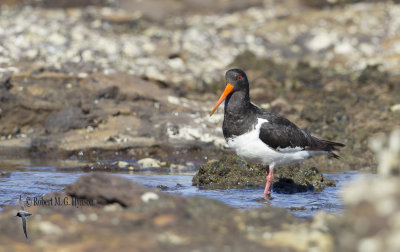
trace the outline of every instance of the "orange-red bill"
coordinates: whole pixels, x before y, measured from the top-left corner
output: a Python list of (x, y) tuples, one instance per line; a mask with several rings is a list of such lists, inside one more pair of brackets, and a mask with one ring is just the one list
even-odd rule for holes
[(213, 109), (210, 114), (210, 116), (212, 116), (219, 106), (232, 91), (234, 88), (234, 86), (229, 83), (226, 86), (226, 87), (219, 99), (217, 103)]

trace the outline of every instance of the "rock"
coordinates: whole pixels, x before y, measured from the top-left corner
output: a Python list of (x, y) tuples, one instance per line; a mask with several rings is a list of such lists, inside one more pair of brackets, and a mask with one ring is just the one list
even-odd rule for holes
[(53, 133), (58, 133), (65, 132), (72, 129), (84, 128), (84, 127), (88, 126), (88, 122), (85, 119), (81, 109), (74, 107), (67, 107), (59, 111), (51, 114), (47, 118), (45, 124), (46, 131)]
[(394, 104), (396, 105), (392, 105), (390, 108), (391, 111), (394, 112), (399, 112), (400, 110), (400, 104)]
[(144, 168), (146, 168), (151, 167), (156, 168), (160, 167), (160, 161), (156, 159), (150, 158), (145, 158), (138, 161), (139, 166), (140, 165)]
[[(246, 186), (265, 186), (265, 168), (260, 165), (249, 165), (247, 162), (235, 155), (225, 155), (219, 160), (211, 160), (206, 163), (201, 165), (197, 174), (193, 177), (192, 184), (198, 186), (202, 186), (206, 188), (242, 188)], [(309, 191), (321, 191), (327, 186), (335, 186), (335, 182), (333, 180), (325, 178), (315, 167), (309, 168), (300, 168), (300, 166), (290, 166), (288, 167), (276, 167), (274, 170), (273, 191), (276, 193), (293, 193)]]
[(5, 89), (10, 90), (8, 89), (12, 88), (11, 80), (13, 73), (12, 71), (1, 71), (2, 69), (0, 68), (0, 89)]
[(377, 176), (368, 176), (359, 179), (345, 188), (343, 194), (343, 198), (346, 206), (346, 210), (343, 216), (337, 219), (333, 219), (327, 222), (331, 233), (335, 240), (335, 251), (396, 251), (400, 250), (400, 244), (397, 240), (399, 227), (400, 207), (398, 203), (400, 199), (400, 186), (399, 182), (400, 175), (399, 171), (400, 165), (399, 153), (400, 147), (400, 135), (398, 130), (393, 132), (389, 137), (376, 137), (370, 140), (370, 146), (376, 154), (379, 163)]
[(11, 173), (7, 171), (1, 170), (0, 171), (0, 178), (3, 177), (3, 178), (6, 177), (10, 177)]
[(299, 62), (294, 69), (293, 69), (291, 74), (294, 81), (298, 84), (309, 87), (313, 87), (315, 88), (321, 86), (321, 82), (323, 77), (319, 68), (311, 66), (309, 63), (305, 62)]
[(106, 173), (93, 173), (91, 174), (81, 176), (74, 184), (67, 186), (66, 193), (77, 198), (94, 200), (94, 203), (102, 205), (117, 203), (124, 207), (127, 207), (141, 204), (143, 195), (155, 191), (122, 177), (112, 176)]
[(192, 184), (196, 186), (204, 186), (212, 188), (226, 188), (237, 187), (239, 188), (247, 186), (262, 185), (265, 181), (265, 168), (258, 166), (250, 166), (247, 162), (235, 155), (225, 155), (219, 160), (211, 160), (204, 164), (200, 165), (199, 171), (195, 175), (192, 180)]
[(338, 36), (336, 33), (332, 32), (323, 31), (319, 33), (318, 33), (309, 41), (307, 45), (309, 50), (314, 51), (320, 51), (326, 49), (337, 42)]
[(372, 84), (379, 85), (386, 85), (388, 80), (388, 73), (385, 71), (380, 70), (380, 66), (381, 65), (378, 64), (374, 65), (367, 65), (362, 71), (359, 77), (358, 78), (358, 82), (360, 85), (364, 85), (372, 83)]
[(347, 119), (348, 117), (346, 111), (346, 107), (341, 104), (337, 98), (325, 98), (327, 99), (321, 102), (309, 103), (302, 109), (301, 113), (301, 117), (313, 123), (315, 123), (323, 121), (327, 124), (333, 124), (337, 122), (347, 123)]
[(122, 161), (118, 161), (118, 167), (121, 168), (125, 168), (130, 164), (128, 162)]
[(158, 200), (159, 198), (159, 197), (156, 193), (152, 192), (147, 192), (141, 195), (141, 197), (142, 201), (146, 203), (152, 200)]

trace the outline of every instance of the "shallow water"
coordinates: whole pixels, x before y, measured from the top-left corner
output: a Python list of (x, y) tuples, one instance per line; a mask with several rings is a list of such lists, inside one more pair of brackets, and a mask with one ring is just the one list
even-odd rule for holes
[[(273, 194), (274, 199), (267, 203), (262, 198), (263, 192), (263, 188), (227, 189), (205, 190), (191, 185), (193, 173), (176, 174), (172, 175), (160, 174), (148, 172), (144, 174), (132, 173), (117, 173), (119, 175), (152, 187), (162, 185), (168, 187), (164, 191), (170, 193), (176, 193), (185, 196), (202, 196), (219, 200), (236, 208), (245, 210), (247, 209), (265, 207), (268, 205), (279, 207), (283, 207), (288, 209), (293, 208), (305, 207), (305, 210), (291, 210), (295, 216), (303, 218), (313, 216), (317, 211), (322, 210), (337, 214), (341, 214), (344, 207), (340, 195), (340, 191), (343, 185), (348, 183), (361, 174), (354, 171), (334, 174), (323, 174), (336, 181), (337, 187), (328, 187), (322, 192), (309, 192), (294, 194)], [(18, 200), (20, 193), (24, 196), (38, 196), (55, 191), (62, 191), (66, 185), (74, 183), (78, 177), (84, 174), (83, 172), (70, 172), (60, 171), (53, 167), (45, 167), (35, 166), (33, 167), (21, 166), (16, 169), (12, 170), (9, 177), (0, 178), (0, 211), (2, 206), (7, 205), (18, 204)]]

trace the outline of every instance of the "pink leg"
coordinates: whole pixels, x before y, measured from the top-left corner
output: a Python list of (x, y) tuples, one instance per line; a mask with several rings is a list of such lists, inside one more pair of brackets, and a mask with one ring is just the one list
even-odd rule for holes
[(266, 179), (266, 184), (264, 192), (264, 198), (267, 199), (272, 199), (271, 194), (271, 189), (272, 181), (274, 176), (273, 173), (273, 169), (270, 170), (269, 166), (267, 166), (266, 169), (267, 174)]

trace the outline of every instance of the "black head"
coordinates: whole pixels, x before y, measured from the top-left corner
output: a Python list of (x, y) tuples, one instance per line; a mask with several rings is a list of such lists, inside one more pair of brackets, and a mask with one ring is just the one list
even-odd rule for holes
[(233, 92), (241, 90), (248, 90), (249, 88), (249, 83), (246, 74), (243, 70), (239, 69), (231, 69), (227, 71), (225, 76), (226, 82), (227, 85), (228, 83), (234, 86)]
[(210, 116), (214, 113), (220, 104), (224, 101), (227, 96), (235, 92), (240, 91), (244, 91), (245, 96), (243, 96), (248, 98), (244, 100), (249, 100), (249, 85), (247, 77), (244, 71), (240, 69), (231, 69), (226, 72), (226, 85), (225, 89), (219, 99), (217, 103), (213, 109), (210, 114)]

